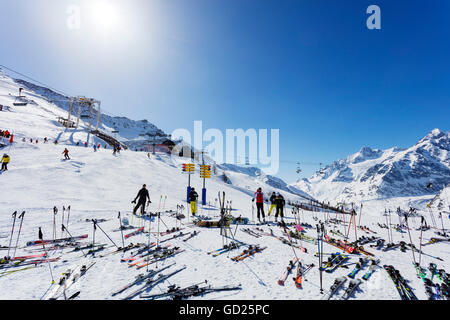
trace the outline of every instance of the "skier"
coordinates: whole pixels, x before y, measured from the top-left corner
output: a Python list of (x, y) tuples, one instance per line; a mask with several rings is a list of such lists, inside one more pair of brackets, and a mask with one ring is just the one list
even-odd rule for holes
[(195, 188), (192, 188), (189, 194), (189, 199), (191, 207), (191, 212), (194, 217), (196, 214), (197, 204), (198, 194), (195, 190)]
[(44, 139), (44, 143), (48, 143), (48, 140), (46, 136)]
[(265, 223), (264, 203), (264, 196), (261, 188), (258, 188), (254, 195), (254, 197), (252, 200), (252, 202), (254, 202), (256, 197), (257, 215), (258, 220), (261, 224), (260, 216), (262, 216), (259, 214), (262, 214), (263, 222)]
[(138, 193), (136, 197), (132, 202), (134, 204), (136, 204), (136, 201), (139, 197), (139, 200), (137, 204), (134, 208), (133, 210), (133, 214), (136, 214), (137, 210), (142, 206), (141, 211), (142, 216), (144, 213), (145, 208), (146, 204), (146, 200), (148, 199), (148, 204), (152, 203), (150, 199), (148, 190), (146, 188), (146, 184), (144, 184), (142, 188)]
[(94, 152), (97, 152), (97, 146), (95, 145), (93, 145)]
[(64, 154), (64, 156), (66, 160), (70, 160), (69, 153), (69, 151), (66, 147), (62, 154)]
[(277, 193), (273, 192), (269, 200), (270, 200), (271, 203), (270, 208), (268, 214), (268, 216), (270, 216), (273, 209), (276, 209), (276, 204), (275, 199), (276, 201), (276, 194)]
[(9, 155), (5, 154), (4, 154), (2, 158), (2, 164), (0, 172), (1, 171), (7, 171), (8, 169), (7, 170), (7, 165), (10, 161), (10, 159)]
[(277, 222), (277, 219), (280, 214), (281, 220), (283, 222), (284, 213), (283, 215), (283, 209), (285, 204), (285, 200), (283, 196), (279, 193), (278, 194), (275, 201), (276, 203), (276, 209), (275, 222)]

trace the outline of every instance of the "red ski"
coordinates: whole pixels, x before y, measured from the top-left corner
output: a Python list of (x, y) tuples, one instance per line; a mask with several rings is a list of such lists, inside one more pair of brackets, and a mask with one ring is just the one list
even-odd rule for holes
[(302, 289), (302, 278), (303, 274), (302, 265), (300, 261), (297, 267), (297, 275), (294, 279), (295, 284), (297, 288)]
[(144, 227), (140, 228), (139, 229), (124, 236), (127, 239), (133, 236), (144, 232)]
[(283, 274), (278, 281), (278, 284), (282, 286), (284, 286), (284, 284), (287, 279), (287, 278), (292, 271), (295, 266), (297, 262), (297, 259), (293, 259), (291, 260), (290, 260), (289, 264)]
[(17, 257), (12, 258), (11, 260), (23, 260), (35, 258), (45, 257), (46, 255), (46, 253), (42, 253), (42, 254), (31, 255), (27, 256)]
[(84, 235), (71, 238), (67, 238), (51, 240), (41, 240), (31, 241), (27, 242), (26, 246), (32, 246), (44, 244), (53, 244), (62, 242), (66, 242), (83, 239), (88, 238), (88, 234), (86, 234)]

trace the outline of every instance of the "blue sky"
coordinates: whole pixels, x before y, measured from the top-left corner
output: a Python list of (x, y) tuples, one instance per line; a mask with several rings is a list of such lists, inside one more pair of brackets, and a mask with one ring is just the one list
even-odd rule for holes
[[(133, 119), (147, 119), (169, 133), (178, 128), (193, 130), (193, 120), (202, 120), (204, 128), (231, 129), (280, 129), (280, 177), (291, 183), (297, 179), (295, 162), (302, 162), (303, 177), (309, 177), (319, 166), (356, 152), (364, 145), (376, 148), (409, 147), (434, 128), (450, 130), (450, 1), (429, 1), (283, 0), (279, 1), (259, 0), (108, 0), (116, 23), (101, 27), (106, 17), (92, 11), (93, 0), (80, 1), (52, 0), (0, 0), (0, 64), (10, 67), (67, 93), (96, 97), (111, 114), (127, 116)], [(366, 25), (366, 8), (374, 3), (381, 8), (382, 30), (367, 30)], [(81, 7), (81, 30), (69, 30), (66, 25), (68, 17), (67, 8), (73, 4)]]

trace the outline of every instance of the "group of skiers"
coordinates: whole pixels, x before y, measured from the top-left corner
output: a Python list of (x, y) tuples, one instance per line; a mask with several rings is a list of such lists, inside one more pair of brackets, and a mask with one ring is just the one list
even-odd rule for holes
[(0, 137), (3, 137), (8, 139), (9, 138), (10, 138), (11, 133), (7, 130), (0, 130)]
[(0, 138), (9, 139), (9, 143), (12, 144), (14, 139), (14, 135), (7, 130), (2, 131), (1, 129), (0, 131)]
[[(264, 203), (270, 200), (271, 204), (269, 209), (268, 216), (270, 216), (273, 209), (276, 209), (275, 222), (277, 222), (279, 215), (283, 223), (284, 215), (283, 210), (286, 203), (284, 197), (279, 193), (273, 192), (269, 199), (264, 200), (264, 195), (262, 191), (262, 188), (258, 188), (254, 195), (252, 202), (256, 200), (257, 214), (257, 219), (261, 224), (261, 216), (265, 223)], [(148, 190), (146, 189), (146, 185), (144, 184), (142, 189), (138, 193), (136, 198), (131, 202), (136, 205), (133, 210), (133, 214), (136, 214), (137, 210), (141, 208), (143, 214), (148, 198), (148, 204), (151, 203)], [(191, 189), (188, 195), (188, 200), (190, 204), (191, 213), (194, 217), (197, 213), (197, 202), (199, 196), (194, 187)]]
[[(279, 193), (273, 192), (269, 199), (271, 203), (268, 214), (269, 217), (273, 209), (276, 209), (275, 222), (277, 222), (279, 216), (281, 217), (281, 221), (283, 221), (284, 214), (283, 211), (285, 204), (285, 200), (283, 196)], [(264, 195), (262, 191), (262, 188), (258, 188), (254, 195), (252, 201), (254, 203), (256, 199), (257, 217), (258, 220), (261, 224), (261, 216), (265, 223), (264, 202), (268, 202), (268, 200), (264, 199)]]

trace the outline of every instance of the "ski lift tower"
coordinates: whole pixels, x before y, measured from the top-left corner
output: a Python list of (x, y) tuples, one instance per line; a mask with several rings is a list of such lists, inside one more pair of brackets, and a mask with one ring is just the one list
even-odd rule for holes
[(89, 125), (88, 129), (91, 131), (93, 121), (93, 117), (94, 111), (97, 112), (96, 123), (95, 131), (97, 131), (100, 123), (101, 109), (101, 101), (91, 98), (87, 98), (83, 96), (79, 96), (75, 97), (71, 97), (70, 102), (68, 114), (68, 119), (67, 123), (70, 123), (71, 114), (74, 103), (78, 103), (78, 109), (76, 126), (74, 127), (78, 128), (79, 122), (81, 115), (81, 109), (82, 105), (87, 105), (89, 108)]

